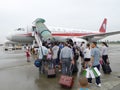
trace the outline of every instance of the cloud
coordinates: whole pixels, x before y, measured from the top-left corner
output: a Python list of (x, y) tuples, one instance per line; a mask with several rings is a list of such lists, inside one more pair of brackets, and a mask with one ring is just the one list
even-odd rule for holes
[(46, 25), (63, 27), (70, 28), (85, 29), (89, 29), (93, 31), (98, 31), (103, 19), (107, 17), (108, 21), (107, 31), (116, 31), (120, 29), (120, 19), (119, 21), (120, 12), (119, 7), (120, 9), (120, 1), (118, 0), (1, 0), (0, 5), (0, 35), (4, 33), (9, 32), (19, 27), (25, 27), (33, 22), (36, 18), (41, 17), (45, 19), (46, 21)]

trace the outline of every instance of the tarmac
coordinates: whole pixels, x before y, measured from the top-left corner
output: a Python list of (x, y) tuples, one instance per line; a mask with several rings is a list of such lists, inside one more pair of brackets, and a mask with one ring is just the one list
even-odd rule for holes
[[(37, 69), (34, 65), (34, 60), (31, 56), (31, 62), (26, 62), (26, 59), (24, 50), (10, 51), (5, 51), (4, 52), (3, 47), (0, 47), (0, 82), (0, 90), (77, 90), (78, 88), (78, 81), (77, 74), (74, 74), (74, 84), (73, 88), (70, 89), (62, 88), (58, 83), (60, 76), (60, 75), (58, 72), (56, 78), (48, 78), (44, 75), (43, 74), (39, 74), (38, 67)], [(119, 62), (120, 56), (120, 45), (109, 45), (109, 51), (110, 65), (112, 69), (112, 73), (109, 75), (107, 75), (102, 73), (101, 80), (102, 81), (101, 85), (102, 84), (101, 88), (97, 87), (94, 83), (95, 83), (94, 79), (92, 84), (91, 84), (89, 89), (92, 90), (120, 90), (120, 60)], [(100, 71), (102, 72), (102, 70)]]

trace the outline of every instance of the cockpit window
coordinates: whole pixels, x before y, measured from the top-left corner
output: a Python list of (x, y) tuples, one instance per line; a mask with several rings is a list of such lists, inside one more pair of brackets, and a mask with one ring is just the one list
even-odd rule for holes
[(16, 31), (25, 31), (25, 29), (23, 28), (20, 28), (16, 29)]

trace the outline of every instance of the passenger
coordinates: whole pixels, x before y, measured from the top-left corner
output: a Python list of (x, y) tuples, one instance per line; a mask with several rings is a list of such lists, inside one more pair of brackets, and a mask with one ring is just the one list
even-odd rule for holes
[(29, 47), (28, 44), (26, 44), (26, 49), (25, 47), (26, 51)]
[(85, 64), (84, 62), (84, 68), (86, 68), (90, 60), (91, 56), (90, 44), (89, 43), (86, 45), (86, 49), (84, 51), (84, 60)]
[(63, 43), (60, 42), (59, 47), (61, 50), (64, 46)]
[[(78, 46), (75, 51), (75, 53), (77, 56), (78, 57), (80, 56), (80, 48)], [(78, 59), (78, 58), (77, 58), (77, 59)]]
[(85, 42), (82, 42), (80, 47), (80, 51), (81, 61), (84, 68), (84, 51), (86, 47), (85, 44)]
[(78, 43), (74, 42), (73, 47), (76, 48), (77, 48), (77, 44)]
[[(100, 56), (100, 51), (98, 47), (97, 49), (97, 42), (92, 42), (91, 47), (92, 47), (91, 52), (91, 60), (89, 64), (90, 67), (96, 67), (100, 72), (100, 62), (99, 64)], [(101, 83), (100, 76), (96, 77), (95, 76), (96, 81), (96, 85), (100, 87), (101, 87)], [(91, 83), (92, 83), (92, 78), (88, 78), (88, 82)]]
[(37, 59), (38, 53), (38, 49), (39, 47), (36, 41), (35, 42), (33, 49), (34, 48), (33, 52), (34, 50), (34, 58)]
[(47, 40), (47, 44), (50, 44), (51, 43), (51, 39), (50, 38)]
[(51, 49), (48, 49), (47, 59), (46, 63), (47, 62), (48, 69), (49, 68), (54, 68), (54, 66), (52, 60), (52, 53)]
[(60, 60), (62, 64), (62, 74), (67, 75), (71, 74), (70, 73), (69, 69), (72, 62), (73, 64), (74, 60), (73, 62), (73, 57), (72, 48), (71, 50), (68, 46), (68, 43), (65, 43), (65, 45), (63, 49), (61, 50), (60, 55)]
[(29, 48), (28, 44), (26, 44), (26, 52), (27, 62), (30, 62), (30, 46)]
[(40, 67), (39, 68), (40, 73), (43, 73), (44, 71), (45, 60), (47, 59), (48, 49), (44, 46), (40, 46), (38, 49), (38, 59), (42, 61), (42, 66)]
[(79, 79), (79, 89), (77, 90), (89, 90), (88, 87), (89, 86), (88, 83), (87, 78), (83, 77)]
[(108, 60), (108, 46), (106, 42), (102, 42), (102, 49), (101, 50), (102, 58), (105, 63), (109, 63)]
[(33, 45), (31, 49), (33, 55), (35, 55), (35, 50)]
[(52, 52), (53, 56), (52, 54), (53, 63), (54, 67), (59, 64), (59, 58), (58, 60), (59, 56), (58, 58), (59, 50), (59, 46), (57, 46), (57, 42), (54, 42), (52, 49)]
[(38, 54), (38, 48), (34, 48), (34, 58), (36, 61)]
[(79, 48), (76, 46), (77, 47), (71, 46), (71, 48), (73, 52), (73, 56), (74, 64), (73, 73), (75, 73), (79, 71), (79, 68), (77, 66), (78, 62), (77, 64), (77, 60), (78, 60), (80, 55)]
[(83, 53), (86, 47), (85, 42), (82, 42), (80, 48), (80, 49), (82, 53), (82, 57), (83, 57)]
[(76, 60), (75, 56), (76, 58), (76, 53), (77, 45), (75, 41), (73, 44), (72, 50), (73, 48), (74, 58)]
[(70, 44), (68, 44), (68, 47), (72, 49), (73, 49), (73, 46)]

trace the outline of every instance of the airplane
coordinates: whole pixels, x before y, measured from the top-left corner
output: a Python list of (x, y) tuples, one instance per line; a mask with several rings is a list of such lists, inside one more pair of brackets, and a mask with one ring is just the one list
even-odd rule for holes
[[(92, 32), (82, 31), (79, 29), (69, 29), (65, 28), (53, 27), (49, 27), (49, 30), (44, 24), (45, 21), (40, 24), (42, 29), (43, 28), (47, 29), (47, 32), (48, 30), (50, 34), (50, 38), (51, 36), (55, 39), (53, 40), (60, 41), (62, 42), (63, 41), (69, 40), (74, 42), (76, 38), (77, 39), (80, 39), (81, 42), (81, 40), (84, 41), (86, 40), (90, 42), (99, 40), (111, 35), (118, 34), (120, 33), (120, 31), (108, 32), (106, 32), (107, 19), (105, 18), (99, 30), (99, 32)], [(25, 43), (32, 43), (33, 41), (34, 39), (35, 41), (35, 37), (32, 35), (34, 31), (35, 31), (37, 26), (33, 25), (33, 26), (25, 28), (21, 28), (15, 29), (14, 33), (13, 33), (8, 36), (7, 35), (7, 39), (14, 42)], [(36, 21), (39, 20), (41, 20), (41, 18), (37, 18), (39, 19), (36, 19)], [(44, 34), (43, 37), (46, 37), (47, 34)], [(44, 20), (43, 18), (42, 20)], [(39, 27), (38, 28), (39, 30)], [(48, 37), (47, 38), (48, 40)]]

